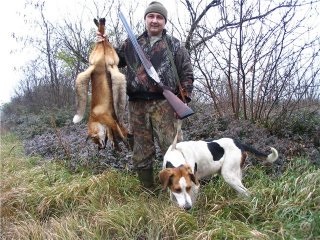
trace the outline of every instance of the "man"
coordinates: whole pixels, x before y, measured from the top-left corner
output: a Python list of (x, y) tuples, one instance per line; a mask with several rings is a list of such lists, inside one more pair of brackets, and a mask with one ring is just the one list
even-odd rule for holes
[[(156, 152), (154, 138), (157, 138), (162, 154), (164, 154), (172, 142), (176, 132), (176, 124), (177, 120), (173, 110), (164, 97), (161, 89), (153, 79), (148, 76), (131, 42), (128, 38), (121, 47), (117, 50), (120, 60), (119, 67), (127, 67), (126, 75), (127, 83), (127, 92), (129, 99), (129, 120), (134, 140), (133, 149), (133, 161), (134, 169), (138, 172), (138, 177), (143, 187), (152, 189), (154, 184), (153, 169), (153, 164)], [(149, 4), (145, 11), (144, 17), (146, 29), (137, 39), (144, 52), (151, 62), (159, 75), (160, 79), (164, 85), (170, 88), (170, 90), (178, 95), (181, 92), (186, 102), (190, 101), (191, 94), (194, 80), (192, 67), (189, 55), (187, 51), (177, 39), (168, 35), (165, 29), (165, 25), (167, 21), (167, 10), (161, 3), (154, 1)], [(179, 91), (179, 81), (184, 91)]]

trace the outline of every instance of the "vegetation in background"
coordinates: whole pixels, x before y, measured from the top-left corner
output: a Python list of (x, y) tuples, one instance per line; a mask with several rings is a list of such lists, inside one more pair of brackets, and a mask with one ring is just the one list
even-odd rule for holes
[[(48, 21), (45, 1), (36, 2), (28, 1), (25, 7), (34, 9), (34, 14), (26, 14), (26, 27), (43, 34), (24, 36), (13, 35), (25, 45), (34, 48), (36, 59), (24, 65), (21, 81), (11, 102), (1, 106), (1, 164), (0, 169), (1, 239), (196, 239), (320, 239), (320, 170), (309, 162), (312, 156), (318, 164), (320, 155), (319, 78), (319, 35), (313, 32), (314, 26), (308, 20), (318, 15), (319, 1), (300, 0), (263, 1), (227, 0), (199, 1), (177, 0), (177, 13), (169, 18), (172, 34), (184, 41), (192, 57), (196, 79), (192, 107), (196, 112), (186, 124), (194, 138), (204, 138), (230, 126), (229, 119), (250, 121), (267, 127), (272, 134), (296, 141), (298, 148), (290, 144), (276, 146), (301, 157), (290, 157), (281, 175), (271, 176), (267, 167), (249, 165), (245, 172), (244, 182), (254, 194), (248, 199), (241, 198), (218, 176), (203, 186), (198, 202), (193, 210), (188, 212), (179, 209), (170, 202), (166, 191), (155, 195), (141, 190), (135, 176), (129, 171), (109, 168), (105, 171), (94, 171), (94, 165), (105, 165), (90, 157), (82, 165), (80, 157), (71, 163), (70, 158), (57, 159), (60, 155), (53, 152), (57, 161), (49, 161), (37, 156), (26, 156), (20, 139), (30, 139), (52, 130), (52, 137), (57, 135), (61, 145), (65, 147), (59, 134), (59, 127), (70, 127), (75, 107), (74, 81), (77, 74), (87, 68), (87, 57), (94, 41), (95, 31), (85, 27), (84, 16), (74, 21), (67, 18), (56, 24)], [(107, 30), (110, 39), (116, 46), (127, 36), (120, 23), (113, 17), (122, 2), (107, 0), (91, 9), (106, 9), (102, 14), (109, 17)], [(135, 19), (136, 8), (145, 8), (138, 3), (125, 9), (134, 29), (143, 29), (141, 18)], [(251, 125), (235, 123), (239, 127), (232, 133), (240, 138), (252, 131)], [(297, 149), (304, 149), (310, 145), (314, 146), (304, 159)], [(54, 145), (51, 137), (42, 137), (40, 143)], [(73, 147), (76, 141), (83, 141), (77, 136), (68, 140)], [(95, 14), (87, 5), (82, 12)], [(3, 133), (4, 128), (9, 129), (11, 133)], [(248, 142), (257, 141), (252, 137)], [(271, 136), (269, 144), (274, 143)]]
[[(304, 109), (319, 109), (319, 75), (320, 71), (319, 60), (320, 35), (317, 26), (320, 0), (270, 1), (222, 0), (202, 1), (177, 0), (173, 3), (177, 8), (177, 13), (169, 15), (168, 30), (182, 41), (190, 52), (195, 72), (195, 86), (193, 102), (206, 104), (212, 109), (215, 117), (229, 117), (262, 123), (266, 126), (274, 126), (274, 132), (287, 127), (287, 123), (301, 112), (310, 113)], [(50, 22), (47, 3), (43, 0), (34, 2), (26, 1), (26, 10), (32, 10), (32, 14), (25, 15), (26, 27), (31, 27), (30, 35), (24, 36), (13, 34), (16, 40), (35, 50), (35, 59), (24, 65), (22, 77), (9, 108), (13, 114), (18, 109), (37, 113), (44, 109), (73, 107), (75, 103), (74, 82), (77, 74), (88, 67), (88, 56), (94, 40), (95, 32), (92, 18), (101, 15), (106, 16), (108, 22), (106, 31), (110, 40), (116, 48), (127, 36), (116, 14), (119, 8), (125, 9), (125, 13), (136, 32), (141, 32), (143, 28), (142, 16), (136, 14), (137, 10), (145, 8), (146, 3), (123, 3), (117, 0), (109, 0), (97, 3), (85, 3), (76, 21), (68, 16), (60, 16), (59, 23)], [(42, 34), (32, 34), (38, 31)]]
[(56, 127), (61, 127), (70, 124), (74, 113), (72, 108), (68, 107), (60, 108), (47, 108), (43, 107), (39, 112), (28, 111), (28, 109), (21, 108), (12, 110), (11, 107), (15, 105), (10, 103), (4, 105), (1, 109), (1, 117), (2, 127), (8, 129), (12, 132), (16, 133), (20, 139), (27, 139), (43, 133), (49, 131)]
[(64, 166), (56, 162), (45, 161), (38, 157), (24, 157), (22, 145), (13, 134), (2, 134), (1, 139), (1, 234), (2, 239), (273, 239), (320, 239), (320, 188), (320, 170), (311, 165), (305, 158), (294, 158), (282, 176), (274, 177), (267, 175), (265, 166), (252, 166), (245, 170), (244, 183), (252, 193), (251, 197), (247, 199), (239, 196), (219, 177), (214, 178), (206, 184), (202, 186), (202, 190), (195, 208), (189, 212), (179, 209), (170, 202), (167, 192), (160, 192), (154, 195), (144, 191), (140, 188), (137, 178), (127, 171), (110, 170), (96, 175), (85, 169), (76, 173), (72, 172)]

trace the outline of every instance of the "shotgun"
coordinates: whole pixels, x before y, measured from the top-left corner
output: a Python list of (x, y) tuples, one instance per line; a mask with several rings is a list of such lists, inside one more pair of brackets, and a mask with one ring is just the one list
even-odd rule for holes
[(153, 80), (157, 82), (162, 89), (163, 90), (163, 94), (166, 99), (170, 105), (176, 113), (179, 119), (183, 119), (193, 114), (195, 112), (182, 101), (173, 93), (160, 81), (159, 76), (156, 71), (149, 59), (146, 57), (141, 47), (138, 43), (136, 38), (133, 32), (130, 27), (121, 11), (119, 11), (119, 17), (123, 24), (128, 34), (130, 40), (134, 47), (134, 48), (138, 55), (147, 73)]

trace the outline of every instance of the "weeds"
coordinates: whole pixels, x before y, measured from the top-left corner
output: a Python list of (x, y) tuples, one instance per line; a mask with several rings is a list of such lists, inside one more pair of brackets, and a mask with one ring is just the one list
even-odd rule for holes
[(111, 169), (100, 174), (94, 174), (84, 168), (76, 173), (70, 171), (63, 165), (56, 162), (45, 161), (37, 157), (28, 158), (24, 156), (22, 147), (17, 139), (12, 134), (1, 135), (1, 227), (3, 239), (320, 239), (320, 170), (311, 165), (306, 158), (296, 158), (292, 160), (284, 173), (277, 178), (268, 177), (266, 167), (260, 166), (250, 166), (245, 172), (244, 183), (252, 193), (251, 198), (243, 198), (239, 196), (219, 177), (211, 179), (208, 183), (203, 185), (198, 201), (193, 209), (187, 212), (180, 209), (171, 203), (166, 192), (162, 192), (156, 196), (143, 191), (140, 187), (136, 177), (129, 172), (117, 171)]

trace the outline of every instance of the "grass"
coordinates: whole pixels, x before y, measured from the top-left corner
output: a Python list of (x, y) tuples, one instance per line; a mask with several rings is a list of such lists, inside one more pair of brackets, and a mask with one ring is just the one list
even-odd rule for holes
[(266, 174), (266, 167), (260, 166), (251, 167), (245, 171), (244, 183), (252, 193), (252, 197), (248, 198), (239, 197), (219, 176), (203, 186), (197, 203), (191, 211), (187, 212), (179, 209), (170, 202), (166, 192), (162, 192), (155, 196), (141, 189), (136, 177), (129, 172), (124, 172), (113, 170), (107, 171), (101, 174), (93, 174), (85, 169), (78, 173), (71, 172), (64, 166), (56, 162), (48, 162), (40, 158), (24, 156), (22, 143), (13, 135), (5, 134), (1, 136), (1, 233), (0, 238), (5, 239), (150, 239), (270, 239), (320, 239), (320, 170), (309, 164), (308, 160), (304, 158), (294, 158), (281, 177), (272, 178)]

